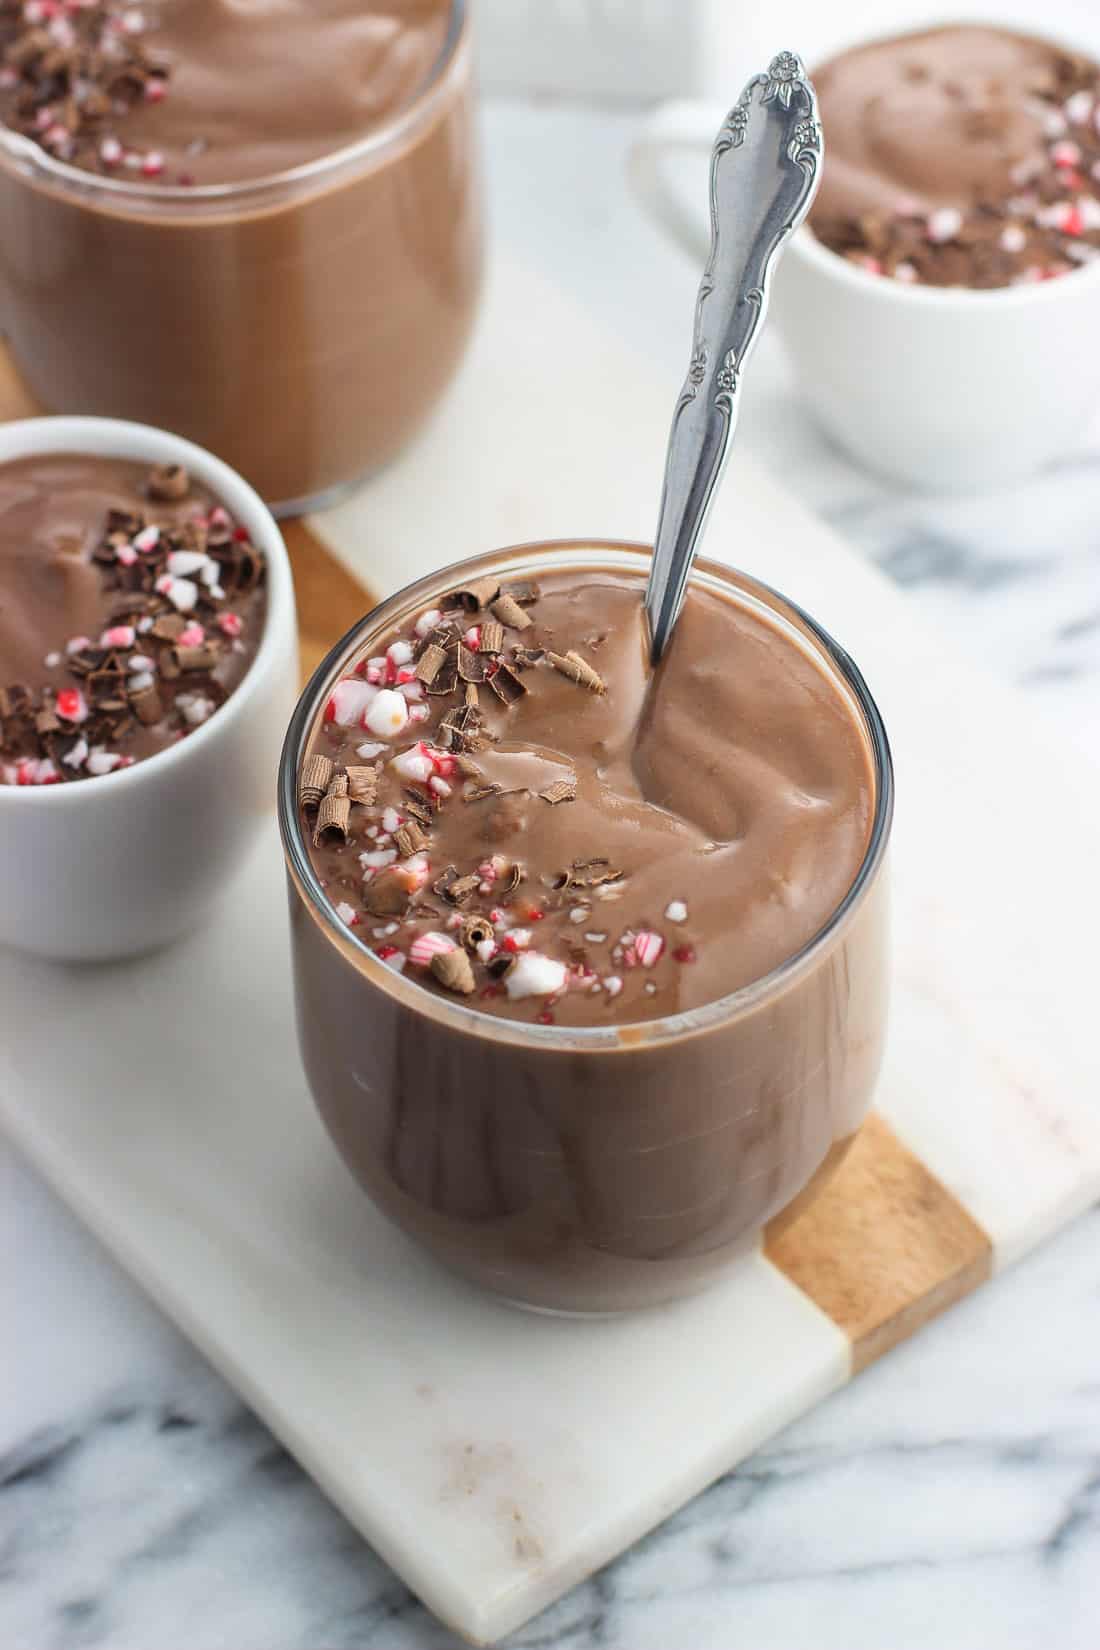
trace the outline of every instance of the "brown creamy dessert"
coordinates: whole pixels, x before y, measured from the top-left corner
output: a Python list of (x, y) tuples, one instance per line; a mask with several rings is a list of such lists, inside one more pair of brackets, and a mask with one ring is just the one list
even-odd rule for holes
[(0, 464), (0, 784), (43, 785), (96, 777), (120, 770), (171, 746), (208, 720), (242, 680), (257, 651), (264, 625), (266, 598), (261, 554), (216, 498), (178, 467), (153, 469), (133, 461), (82, 455), (47, 454)]
[(885, 899), (877, 874), (889, 813), (889, 755), (859, 676), (836, 668), (818, 633), (763, 588), (715, 568), (696, 574), (666, 660), (649, 669), (643, 618), (644, 559), (637, 551), (566, 546), (467, 565), (459, 585), (426, 582), (387, 606), (300, 709), (284, 755), (283, 823), (289, 849), (301, 1043), (313, 1092), (337, 1143), (380, 1206), (452, 1265), (516, 1300), (568, 1310), (611, 1311), (696, 1289), (833, 1163), (865, 1113), (879, 1057), (885, 1008)]
[(873, 273), (934, 285), (988, 288), (1039, 281), (1066, 273), (1100, 255), (1100, 64), (1042, 39), (988, 26), (956, 25), (877, 40), (844, 53), (813, 71), (828, 150), (810, 222), (824, 244)]
[(316, 496), (389, 460), (421, 422), (453, 372), (470, 327), (480, 274), (481, 228), (472, 132), (469, 57), (461, 0), (155, 0), (139, 7), (116, 0), (0, 0), (0, 317), (31, 390), (50, 408), (121, 415), (171, 428), (219, 452), (272, 500), (285, 504)]

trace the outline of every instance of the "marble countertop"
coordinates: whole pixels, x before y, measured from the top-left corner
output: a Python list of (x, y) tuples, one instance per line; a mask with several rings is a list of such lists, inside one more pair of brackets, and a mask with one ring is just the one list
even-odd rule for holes
[[(510, 1641), (514, 1646), (787, 1650), (928, 1650), (1092, 1649), (1100, 1612), (1100, 1214), (1098, 1210), (891, 1355)], [(0, 1308), (9, 1355), (0, 1360), (0, 1637), (7, 1650), (185, 1650), (441, 1650), (454, 1645), (227, 1389), (13, 1152), (0, 1145)], [(746, 394), (739, 439), (890, 574), (946, 635), (1024, 689), (1091, 762), (1100, 754), (1100, 426), (1044, 478), (985, 499), (907, 499), (856, 470), (824, 442), (795, 404), (775, 341), (764, 337)], [(486, 119), (493, 228), (669, 374), (670, 405), (682, 375), (696, 274), (640, 217), (623, 189), (623, 160), (636, 114), (493, 100)]]

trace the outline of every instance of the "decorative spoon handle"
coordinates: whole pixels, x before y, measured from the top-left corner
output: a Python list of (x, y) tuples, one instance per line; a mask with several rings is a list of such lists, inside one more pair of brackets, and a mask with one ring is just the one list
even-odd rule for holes
[(805, 216), (816, 190), (823, 150), (815, 95), (798, 55), (781, 51), (765, 72), (752, 77), (717, 135), (710, 166), (711, 248), (696, 302), (692, 359), (672, 420), (654, 554), (646, 596), (653, 662), (660, 659), (680, 610), (690, 568), (724, 466), (737, 419), (741, 376), (766, 309), (772, 267), (784, 240)]

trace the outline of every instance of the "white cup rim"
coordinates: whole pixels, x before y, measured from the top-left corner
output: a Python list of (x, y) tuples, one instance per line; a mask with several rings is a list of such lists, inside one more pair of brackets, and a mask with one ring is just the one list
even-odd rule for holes
[(275, 519), (254, 489), (231, 467), (198, 444), (152, 426), (125, 420), (80, 416), (51, 416), (0, 423), (0, 467), (11, 460), (55, 453), (110, 457), (155, 465), (179, 464), (212, 492), (264, 553), (268, 602), (259, 646), (240, 682), (213, 715), (183, 739), (124, 769), (67, 783), (33, 786), (0, 785), (0, 807), (60, 808), (81, 806), (84, 793), (99, 794), (107, 784), (113, 794), (128, 785), (132, 790), (163, 775), (170, 764), (181, 765), (248, 711), (272, 665), (277, 644), (294, 609), (293, 584), (287, 551)]

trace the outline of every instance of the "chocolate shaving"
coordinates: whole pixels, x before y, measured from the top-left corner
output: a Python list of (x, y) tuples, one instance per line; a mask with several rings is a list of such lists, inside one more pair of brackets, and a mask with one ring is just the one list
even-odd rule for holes
[(431, 804), (418, 793), (406, 790), (405, 794), (406, 798), (406, 812), (420, 824), (426, 827), (430, 826), (433, 820), (433, 810)]
[(613, 868), (606, 858), (574, 861), (571, 867), (560, 873), (553, 881), (553, 887), (559, 890), (564, 890), (571, 887), (581, 887), (590, 888), (620, 880), (623, 874), (620, 870)]
[(457, 948), (449, 952), (433, 955), (430, 964), (431, 972), (443, 987), (458, 994), (470, 995), (475, 989), (475, 981), (471, 963), (465, 951)]
[(500, 623), (510, 628), (522, 631), (530, 627), (533, 622), (530, 617), (511, 595), (501, 594), (492, 604), (492, 611)]
[(524, 879), (525, 875), (525, 870), (521, 862), (515, 860), (511, 865), (507, 882), (504, 891), (507, 894), (515, 891)]
[(193, 646), (175, 647), (174, 652), (175, 658), (181, 672), (208, 671), (214, 669), (220, 659), (220, 648), (212, 641)]
[(541, 648), (531, 648), (517, 644), (513, 647), (512, 654), (513, 667), (522, 670), (536, 666), (545, 656), (545, 650)]
[(528, 691), (525, 685), (509, 666), (502, 663), (488, 680), (488, 684), (496, 696), (506, 705), (513, 704)]
[(140, 723), (147, 726), (152, 725), (159, 721), (164, 713), (164, 708), (158, 688), (154, 683), (130, 695), (130, 706)]
[(478, 686), (473, 682), (467, 682), (465, 689), (465, 704), (467, 708), (476, 709), (479, 707), (479, 697)]
[(441, 648), (446, 652), (452, 651), (457, 647), (459, 640), (459, 635), (453, 624), (446, 622), (438, 625), (430, 632), (427, 639), (426, 646), (435, 645)]
[(177, 651), (174, 647), (162, 648), (159, 655), (159, 670), (162, 677), (166, 680), (175, 680), (179, 678), (181, 670), (177, 655)]
[(486, 667), (484, 659), (460, 642), (457, 654), (457, 673), (460, 680), (465, 683), (477, 684), (485, 681)]
[(429, 845), (430, 839), (424, 832), (416, 820), (408, 820), (401, 825), (393, 836), (400, 858), (407, 858), (422, 851)]
[(460, 929), (460, 935), (463, 945), (470, 951), (476, 950), (477, 946), (493, 939), (495, 931), (492, 923), (484, 915), (474, 914), (464, 917)]
[(518, 959), (517, 954), (504, 952), (491, 959), (487, 966), (487, 971), (493, 980), (502, 980), (512, 970)]
[(298, 801), (302, 808), (316, 808), (327, 790), (334, 773), (334, 765), (331, 759), (322, 753), (314, 753), (307, 758), (302, 768), (299, 778)]
[(420, 656), (415, 667), (415, 677), (427, 685), (432, 683), (447, 660), (447, 651), (435, 642), (429, 642)]
[(522, 605), (531, 605), (538, 601), (541, 593), (539, 585), (534, 580), (519, 580), (503, 585), (500, 592), (501, 596), (508, 596), (514, 601)]
[(179, 614), (172, 613), (162, 615), (156, 619), (149, 633), (155, 639), (168, 642), (175, 642), (179, 636), (186, 628), (187, 621)]
[(383, 917), (402, 916), (408, 908), (411, 896), (404, 876), (392, 867), (387, 867), (379, 872), (365, 884), (362, 897), (366, 909), (373, 915)]
[[(314, 847), (334, 833), (345, 843), (348, 836), (348, 826), (350, 811), (350, 802), (346, 792), (346, 782), (345, 778), (343, 792), (331, 787), (320, 802), (313, 837)], [(334, 788), (341, 776), (331, 782)]]
[(453, 693), (457, 684), (458, 674), (457, 660), (452, 654), (448, 654), (445, 663), (434, 677), (430, 683), (425, 683), (426, 691), (431, 696), (447, 696)]
[(34, 719), (35, 731), (42, 737), (60, 731), (61, 724), (53, 708), (47, 705), (37, 713)]
[(443, 874), (433, 885), (433, 891), (450, 904), (455, 905), (463, 904), (478, 890), (480, 877), (475, 873), (458, 876), (455, 867), (449, 866)]
[(353, 765), (346, 768), (348, 795), (351, 802), (360, 805), (371, 806), (375, 803), (380, 774), (378, 765), (358, 766)]
[(569, 650), (564, 656), (548, 651), (546, 655), (553, 668), (593, 693), (600, 694), (605, 692), (605, 685), (601, 677), (585, 659), (574, 650)]
[(463, 793), (464, 800), (468, 803), (478, 802), (503, 793), (500, 784), (490, 783), (479, 783), (475, 781), (465, 787)]
[(577, 785), (576, 776), (572, 775), (567, 779), (563, 778), (555, 781), (544, 790), (538, 793), (541, 799), (552, 805), (574, 800), (576, 796)]
[(499, 652), (503, 644), (504, 636), (504, 627), (497, 619), (486, 619), (481, 623), (478, 647), (478, 652), (493, 654)]
[(154, 466), (150, 472), (147, 481), (147, 490), (150, 497), (156, 501), (177, 502), (186, 497), (190, 487), (190, 479), (188, 473), (180, 464)]
[(448, 865), (433, 884), (433, 891), (442, 898), (446, 900), (449, 896), (449, 889), (458, 878), (457, 868), (453, 865)]
[(445, 608), (459, 606), (473, 613), (490, 606), (500, 589), (499, 579), (485, 578), (472, 582), (467, 586), (449, 592), (442, 599), (442, 604)]

